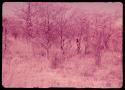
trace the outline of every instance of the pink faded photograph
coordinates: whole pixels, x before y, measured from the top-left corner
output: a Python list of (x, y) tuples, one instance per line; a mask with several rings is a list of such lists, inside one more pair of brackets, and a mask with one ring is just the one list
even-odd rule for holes
[(58, 87), (89, 88), (121, 88), (123, 85), (122, 46), (122, 34), (123, 30), (122, 25), (123, 15), (122, 11), (123, 7), (122, 3), (116, 2), (115, 3), (109, 2), (106, 3), (102, 2), (80, 2), (62, 2), (64, 3), (58, 2), (5, 2), (2, 6), (2, 24), (3, 28), (2, 35), (2, 86), (5, 88), (35, 88), (33, 87), (41, 88)]

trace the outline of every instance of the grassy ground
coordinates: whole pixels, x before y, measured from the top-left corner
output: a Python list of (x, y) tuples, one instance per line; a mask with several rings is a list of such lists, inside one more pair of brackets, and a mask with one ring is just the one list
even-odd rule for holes
[(112, 52), (108, 51), (104, 51), (101, 57), (102, 62), (101, 63), (101, 67), (99, 67), (95, 66), (95, 61), (93, 56), (89, 55), (87, 56), (75, 55), (71, 58), (67, 59), (63, 62), (56, 63), (60, 65), (55, 68), (57, 69), (51, 68), (51, 62), (53, 58), (54, 55), (52, 54), (53, 52), (50, 54), (50, 60), (46, 60), (48, 59), (43, 55), (39, 55), (38, 50), (43, 50), (39, 48), (40, 49), (35, 50), (36, 55), (33, 54), (32, 51), (33, 50), (31, 44), (27, 45), (26, 41), (20, 40), (15, 40), (11, 38), (10, 41), (12, 43), (8, 43), (9, 46), (8, 51), (10, 52), (6, 52), (3, 59), (2, 60), (2, 85), (5, 87), (83, 87), (104, 88), (112, 87), (113, 88), (122, 86), (122, 65), (121, 54), (119, 53)]

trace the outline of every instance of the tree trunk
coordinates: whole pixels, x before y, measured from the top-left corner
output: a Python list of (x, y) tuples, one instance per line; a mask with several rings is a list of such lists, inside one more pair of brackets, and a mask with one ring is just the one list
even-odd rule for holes
[(7, 44), (7, 31), (5, 27), (5, 35), (4, 33), (5, 37), (5, 49), (4, 49), (6, 52)]
[(48, 60), (49, 60), (49, 48), (47, 48), (46, 51), (47, 51), (46, 55)]
[(96, 60), (95, 65), (99, 67), (101, 66), (101, 56), (100, 51), (97, 51), (95, 57)]
[(4, 57), (6, 53), (7, 49), (7, 31), (6, 27), (3, 31), (3, 37), (4, 35), (3, 42), (4, 42), (3, 45), (3, 55), (2, 53), (3, 57)]
[(63, 55), (64, 53), (64, 40), (61, 40), (61, 49)]
[(61, 29), (61, 48), (60, 46), (62, 53), (63, 55), (64, 53), (64, 44), (63, 33)]
[(77, 47), (77, 54), (81, 53), (80, 52), (81, 47), (80, 46), (80, 39), (76, 39)]
[(85, 54), (86, 56), (89, 52), (88, 51), (88, 44), (86, 44), (85, 47)]
[(27, 32), (26, 30), (27, 43), (27, 45), (30, 40), (32, 36), (32, 27), (31, 16), (31, 12), (30, 1), (28, 4), (28, 9), (27, 7), (28, 10), (26, 23), (27, 24), (26, 28)]
[(96, 51), (95, 49), (96, 53), (95, 51), (96, 63), (94, 63), (98, 66), (101, 66), (101, 55), (102, 45), (101, 40), (102, 42), (102, 33), (100, 31), (98, 34), (97, 40), (98, 39), (97, 43), (95, 47), (96, 47)]
[(83, 54), (87, 55), (89, 53), (88, 50), (89, 46), (88, 37), (85, 37), (85, 43), (86, 41), (85, 46), (85, 53)]

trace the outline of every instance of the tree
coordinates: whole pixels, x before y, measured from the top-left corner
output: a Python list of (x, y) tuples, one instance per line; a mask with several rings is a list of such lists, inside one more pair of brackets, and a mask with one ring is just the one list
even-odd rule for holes
[(77, 21), (77, 24), (79, 24), (78, 27), (78, 38), (76, 39), (77, 47), (77, 53), (79, 54), (81, 50), (81, 43), (83, 39), (86, 43), (85, 46), (85, 54), (87, 54), (88, 45), (89, 31), (89, 18), (87, 13), (81, 13), (81, 14), (77, 16), (75, 20)]
[[(67, 12), (70, 11), (71, 7), (68, 7), (65, 5), (62, 6), (59, 6), (59, 8), (57, 16), (55, 18), (55, 22), (58, 24), (56, 24), (58, 27), (58, 35), (60, 39), (60, 48), (62, 52), (62, 55), (66, 54), (65, 53), (64, 48), (64, 44), (66, 37), (67, 39), (67, 34), (68, 30), (66, 29), (70, 26), (68, 26), (70, 21), (71, 23), (73, 18), (73, 12), (71, 15), (70, 14), (68, 18), (67, 16)], [(69, 32), (68, 34), (70, 34)]]
[(40, 25), (44, 26), (42, 27), (44, 28), (40, 30), (43, 30), (40, 32), (44, 32), (40, 34), (43, 34), (41, 35), (45, 37), (44, 41), (40, 41), (42, 48), (43, 46), (46, 50), (48, 60), (49, 58), (49, 50), (51, 46), (51, 43), (53, 34), (51, 33), (52, 29), (53, 22), (52, 19), (53, 14), (51, 10), (53, 10), (49, 7), (53, 5), (49, 3), (48, 3), (46, 3), (45, 6), (41, 7), (42, 9), (39, 10), (39, 11), (44, 10), (42, 12), (44, 13), (42, 14), (38, 14), (43, 17), (43, 22), (40, 22)]
[(34, 21), (36, 31), (36, 36), (40, 38), (36, 38), (40, 41), (39, 42), (44, 49), (46, 49), (47, 58), (49, 59), (49, 50), (51, 47), (53, 43), (56, 39), (59, 39), (54, 37), (58, 37), (58, 35), (56, 35), (57, 33), (56, 34), (54, 29), (58, 29), (56, 28), (55, 28), (57, 24), (55, 22), (55, 18), (57, 15), (59, 11), (59, 8), (58, 10), (56, 6), (55, 8), (56, 4), (55, 6), (51, 3), (36, 3), (37, 5), (37, 9), (33, 8), (35, 9), (34, 12), (36, 11), (39, 12), (35, 17), (37, 18), (34, 19), (35, 23)]
[(33, 13), (32, 12), (31, 7), (31, 3), (29, 2), (25, 4), (24, 8), (16, 9), (18, 13), (16, 13), (16, 14), (18, 18), (18, 19), (22, 20), (25, 24), (24, 28), (23, 26), (24, 30), (23, 29), (24, 32), (23, 33), (25, 38), (27, 41), (27, 43), (29, 43), (31, 39), (32, 37), (33, 39), (33, 35), (32, 31), (33, 33), (32, 24), (32, 20), (31, 20), (33, 15), (35, 14)]
[(3, 53), (2, 56), (3, 54), (3, 58), (6, 53), (7, 47), (7, 35), (8, 31), (7, 33), (8, 22), (7, 18), (3, 18), (3, 22), (2, 20), (3, 26), (3, 37), (4, 35), (3, 40), (3, 45), (2, 43), (3, 47), (2, 45), (3, 49), (3, 51), (2, 49)]
[(19, 20), (20, 20), (24, 23), (25, 23), (23, 26), (23, 31), (22, 29), (23, 33), (23, 37), (21, 37), (27, 41), (27, 45), (31, 44), (30, 45), (30, 47), (31, 47), (34, 54), (35, 56), (35, 51), (34, 53), (35, 48), (33, 44), (37, 44), (35, 43), (35, 39), (39, 36), (37, 35), (41, 36), (40, 35), (38, 31), (38, 27), (39, 28), (37, 24), (35, 27), (35, 25), (37, 22), (38, 21), (34, 18), (38, 18), (37, 11), (38, 11), (37, 7), (35, 10), (36, 4), (35, 2), (35, 4), (30, 2), (26, 3), (25, 3), (23, 8), (17, 9), (18, 10), (16, 14)]
[(109, 14), (108, 16), (104, 14), (103, 15), (101, 14), (95, 14), (94, 18), (95, 16), (95, 29), (94, 29), (96, 33), (96, 42), (94, 46), (96, 47), (94, 47), (95, 49), (95, 54), (96, 60), (95, 64), (98, 66), (102, 65), (101, 64), (101, 56), (102, 52), (104, 49), (108, 49), (108, 45), (107, 44), (109, 39), (111, 35), (111, 22), (107, 19), (109, 19)]

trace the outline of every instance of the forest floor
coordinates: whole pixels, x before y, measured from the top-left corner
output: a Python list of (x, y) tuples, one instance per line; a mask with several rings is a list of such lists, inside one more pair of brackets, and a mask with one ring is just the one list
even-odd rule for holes
[(10, 43), (7, 53), (6, 51), (2, 60), (2, 83), (3, 87), (29, 87), (36, 87), (40, 88), (49, 87), (66, 87), (85, 88), (89, 87), (92, 88), (118, 88), (122, 87), (122, 64), (121, 53), (119, 53), (108, 51), (104, 51), (103, 55), (101, 57), (101, 66), (99, 67), (95, 66), (94, 61), (95, 61), (93, 57), (91, 56), (87, 56), (81, 57), (80, 55), (72, 56), (74, 57), (67, 59), (64, 63), (63, 62), (59, 68), (55, 69), (50, 68), (51, 62), (44, 57), (45, 56), (40, 56), (36, 54), (36, 56), (33, 55), (31, 47), (28, 45), (27, 45), (25, 41), (10, 39)]

